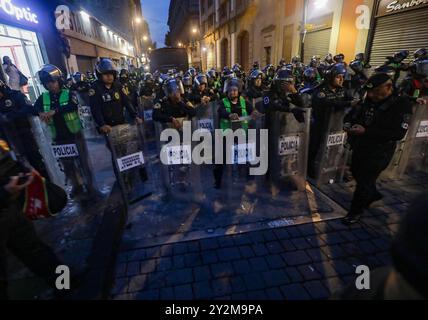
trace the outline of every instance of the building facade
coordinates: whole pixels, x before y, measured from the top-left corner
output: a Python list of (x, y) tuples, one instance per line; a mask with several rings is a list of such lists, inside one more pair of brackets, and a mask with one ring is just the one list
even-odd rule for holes
[(187, 49), (189, 60), (189, 65), (196, 67), (200, 67), (201, 65), (199, 41), (200, 36), (199, 19), (199, 0), (171, 0), (169, 10), (168, 25), (170, 30), (167, 36), (166, 43), (168, 46), (175, 47), (184, 47)]
[(306, 63), (314, 55), (324, 56), (328, 53), (344, 53), (348, 62), (354, 58), (355, 53), (365, 51), (370, 28), (370, 20), (375, 0), (200, 0), (201, 50), (203, 68), (230, 66), (239, 62), (247, 71), (254, 62), (258, 61), (261, 65), (276, 64), (283, 58), (289, 62), (294, 55), (301, 55)]
[[(141, 59), (151, 45), (150, 34), (147, 23), (142, 16), (140, 2), (136, 0), (120, 1), (115, 0), (103, 1), (71, 0), (66, 0), (65, 4), (70, 11), (68, 13), (70, 17), (70, 26), (61, 30), (61, 35), (65, 38), (69, 48), (69, 52), (67, 55), (67, 68), (71, 73), (78, 70), (83, 72), (92, 71), (97, 59), (101, 57), (106, 57), (112, 59), (116, 63), (118, 68), (126, 68), (131, 65), (138, 66), (141, 64)], [(57, 16), (64, 13), (57, 11)]]

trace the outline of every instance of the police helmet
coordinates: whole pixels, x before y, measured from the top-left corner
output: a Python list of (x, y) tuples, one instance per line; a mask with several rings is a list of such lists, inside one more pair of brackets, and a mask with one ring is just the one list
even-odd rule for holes
[(315, 68), (309, 67), (310, 68), (306, 68), (303, 74), (303, 80), (308, 83), (312, 83), (312, 82), (316, 81), (317, 75), (317, 70)]
[(300, 56), (294, 56), (291, 61), (292, 65), (293, 64), (301, 63), (301, 59)]
[(83, 82), (87, 81), (86, 80), (86, 76), (80, 72), (76, 72), (74, 73), (73, 73), (71, 77), (72, 79), (73, 84), (77, 84)]
[(321, 61), (321, 57), (317, 55), (316, 55), (312, 57), (309, 65), (310, 67), (315, 68), (319, 67)]
[(387, 59), (391, 60), (395, 63), (400, 63), (406, 59), (410, 54), (409, 50), (401, 50), (401, 51), (394, 53), (395, 54), (391, 57), (387, 57)]
[(179, 92), (181, 95), (183, 91), (182, 88), (182, 83), (176, 79), (172, 78), (171, 78), (167, 80), (166, 79), (164, 86), (163, 85), (164, 92), (166, 96), (169, 96), (178, 92)]
[(198, 74), (195, 78), (195, 85), (199, 86), (204, 84), (207, 85), (208, 85), (208, 80), (206, 75), (204, 74)]
[(340, 54), (335, 55), (333, 59), (336, 63), (344, 63), (345, 58), (344, 54), (340, 53)]
[(117, 75), (117, 71), (112, 60), (107, 58), (101, 58), (97, 63), (95, 68), (97, 77), (99, 80), (103, 74), (112, 74), (116, 79)]
[(57, 67), (51, 64), (46, 64), (39, 70), (37, 74), (40, 81), (46, 89), (46, 87), (47, 83), (55, 81), (58, 81), (61, 87), (64, 85), (64, 80), (65, 82), (64, 76), (61, 70)]
[(365, 54), (363, 53), (357, 53), (355, 56), (355, 61), (359, 61), (364, 62), (365, 60)]
[(191, 75), (192, 78), (196, 76), (196, 69), (192, 67), (193, 68), (188, 68), (190, 69), (186, 72), (190, 75)]
[(333, 64), (334, 63), (333, 56), (331, 53), (329, 53), (325, 56), (324, 61), (325, 62), (329, 64)]
[(415, 61), (421, 60), (425, 60), (428, 59), (428, 50), (424, 48), (422, 48), (415, 51), (414, 56)]
[(415, 62), (415, 73), (420, 76), (427, 78), (428, 78), (428, 59), (424, 59), (426, 60), (419, 60)]
[(292, 72), (293, 71), (288, 68), (281, 68), (276, 74), (273, 80), (275, 82), (294, 82), (294, 77)]
[(191, 75), (189, 74), (185, 74), (182, 80), (183, 85), (186, 87), (191, 87), (193, 85), (193, 81)]
[(232, 79), (228, 79), (225, 84), (225, 93), (229, 94), (232, 89), (235, 88), (240, 92), (242, 92), (242, 84), (239, 80), (238, 78), (230, 78)]
[(120, 74), (120, 78), (128, 78), (129, 76), (129, 71), (126, 69), (121, 69)]
[(347, 71), (346, 66), (342, 63), (338, 63), (333, 65), (325, 72), (325, 77), (326, 77), (328, 81), (332, 81), (339, 75), (347, 76)]
[(264, 74), (263, 73), (262, 71), (258, 69), (254, 69), (250, 74), (249, 78), (252, 80), (255, 80), (261, 78), (259, 79), (263, 79)]
[(154, 80), (153, 75), (150, 73), (146, 73), (144, 76), (143, 80), (145, 81), (143, 82), (153, 82)]
[(364, 70), (364, 64), (362, 60), (355, 60), (351, 62), (349, 66), (355, 73), (362, 73)]
[(394, 79), (396, 72), (396, 71), (392, 66), (386, 65), (385, 65), (375, 68), (375, 73), (382, 73), (386, 74), (392, 79)]
[(218, 76), (216, 70), (214, 69), (212, 69), (208, 71), (207, 76), (212, 79), (214, 80), (217, 79)]

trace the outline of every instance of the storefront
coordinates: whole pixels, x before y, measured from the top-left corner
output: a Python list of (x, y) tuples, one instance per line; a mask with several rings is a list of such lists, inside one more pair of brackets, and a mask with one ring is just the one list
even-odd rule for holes
[[(38, 2), (30, 1), (8, 0), (0, 0), (0, 57), (9, 56), (13, 62), (24, 75), (28, 77), (29, 81), (28, 85), (22, 89), (29, 97), (32, 102), (42, 92), (42, 87), (35, 75), (42, 65), (49, 62), (58, 64), (62, 68), (61, 59), (61, 51), (58, 47), (58, 43), (54, 44), (56, 39), (54, 23), (53, 19), (46, 13), (53, 12), (54, 9), (45, 7)], [(56, 46), (56, 50), (49, 49)]]
[(333, 18), (333, 13), (326, 15), (322, 17), (315, 18), (311, 21), (308, 21), (306, 25), (306, 34), (304, 44), (304, 62), (308, 64), (313, 56), (318, 55), (323, 57), (329, 53), (330, 49), (331, 36), (332, 32)]
[(376, 2), (373, 25), (368, 44), (371, 65), (376, 66), (382, 65), (385, 61), (387, 56), (391, 56), (394, 52), (405, 49), (410, 50), (411, 54), (419, 48), (428, 47), (428, 0), (381, 0)]

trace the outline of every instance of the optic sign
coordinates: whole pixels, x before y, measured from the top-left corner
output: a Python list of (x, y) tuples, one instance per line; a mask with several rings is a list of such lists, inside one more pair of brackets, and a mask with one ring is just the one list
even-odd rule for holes
[(58, 145), (52, 146), (52, 151), (54, 155), (54, 157), (58, 159), (61, 158), (69, 158), (78, 157), (79, 153), (76, 145), (74, 144), (69, 144), (67, 145)]
[(327, 142), (327, 147), (337, 146), (338, 145), (343, 145), (345, 141), (346, 137), (346, 133), (344, 132), (339, 132), (337, 133), (329, 134)]
[(207, 130), (211, 132), (215, 130), (214, 129), (213, 120), (211, 119), (202, 119), (198, 120), (198, 129), (205, 130)]
[(236, 164), (246, 164), (247, 162), (251, 162), (255, 161), (256, 153), (256, 144), (254, 143), (249, 143), (247, 144), (239, 144), (232, 146), (232, 156), (231, 163)]
[(118, 165), (120, 173), (131, 169), (137, 167), (144, 165), (144, 157), (142, 152), (138, 152), (118, 159), (117, 160)]
[(296, 135), (297, 136), (281, 136), (279, 139), (279, 156), (283, 156), (297, 154), (299, 150), (300, 142), (300, 136)]
[(2, 11), (8, 15), (13, 17), (18, 21), (24, 21), (36, 24), (39, 24), (38, 17), (35, 13), (31, 12), (31, 9), (28, 7), (19, 7), (14, 5), (12, 1), (13, 0), (0, 0), (0, 7)]
[(428, 121), (421, 121), (421, 122), (416, 135), (416, 138), (428, 137)]
[(153, 121), (153, 109), (145, 111), (144, 112), (144, 120), (147, 121)]
[(182, 145), (178, 146), (170, 146), (166, 148), (168, 165), (179, 165), (183, 164), (187, 165), (191, 164), (192, 160), (191, 153), (192, 153), (190, 145)]

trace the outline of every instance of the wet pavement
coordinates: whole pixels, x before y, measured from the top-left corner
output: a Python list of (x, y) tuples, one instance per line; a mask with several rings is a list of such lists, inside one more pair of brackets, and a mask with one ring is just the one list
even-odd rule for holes
[[(367, 211), (361, 222), (351, 227), (344, 226), (337, 217), (323, 221), (305, 222), (301, 224), (282, 225), (266, 225), (258, 230), (236, 231), (225, 235), (207, 234), (203, 237), (193, 239), (170, 236), (170, 241), (163, 244), (145, 240), (134, 240), (145, 235), (134, 233), (132, 228), (126, 229), (114, 271), (115, 279), (110, 290), (110, 298), (117, 299), (168, 300), (213, 299), (226, 300), (265, 299), (278, 300), (325, 299), (349, 285), (354, 285), (355, 269), (358, 265), (367, 265), (371, 270), (390, 265), (391, 261), (389, 250), (391, 238), (398, 230), (399, 223), (412, 199), (424, 190), (428, 190), (428, 174), (415, 174), (405, 176), (402, 180), (381, 179), (379, 190), (386, 196), (382, 201), (377, 203)], [(350, 182), (321, 187), (323, 195), (327, 196), (344, 211), (350, 204), (354, 183)], [(129, 219), (135, 219), (136, 211)]]

